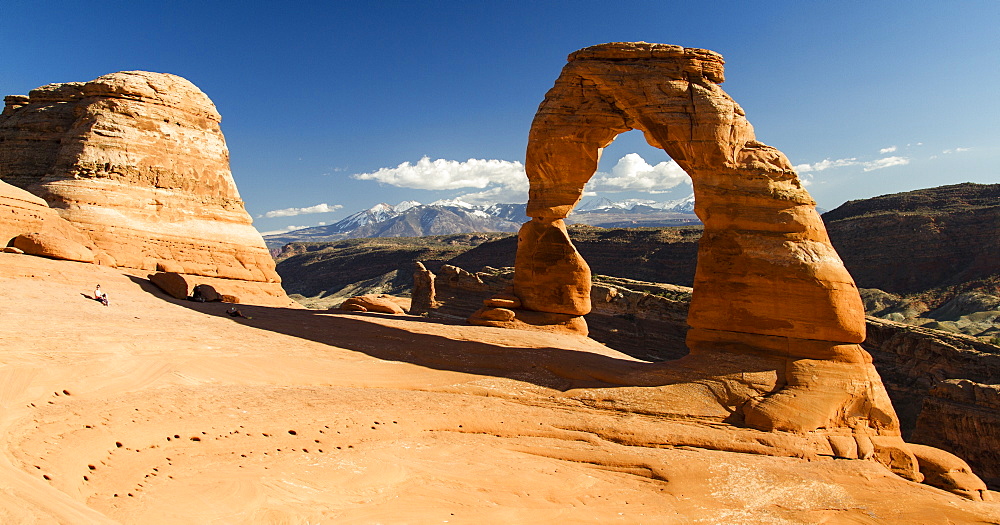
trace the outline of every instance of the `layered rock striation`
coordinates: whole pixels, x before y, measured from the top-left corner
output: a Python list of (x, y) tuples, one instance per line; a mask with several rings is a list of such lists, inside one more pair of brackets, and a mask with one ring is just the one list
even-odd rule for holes
[(0, 245), (4, 246), (20, 244), (24, 247), (27, 243), (43, 245), (46, 239), (51, 239), (63, 246), (69, 245), (80, 255), (76, 257), (56, 257), (92, 263), (97, 255), (96, 247), (90, 239), (69, 222), (61, 218), (56, 211), (48, 207), (44, 200), (24, 190), (0, 181)]
[[(930, 289), (952, 286), (1000, 275), (1000, 188), (1000, 184), (982, 184), (964, 183), (888, 195), (848, 202), (822, 215), (832, 240), (858, 284), (864, 288), (876, 288), (896, 294), (920, 293)], [(896, 263), (905, 259), (906, 265)]]
[(106, 265), (152, 271), (165, 270), (192, 275), (260, 283), (261, 297), (269, 296), (280, 302), (286, 301), (274, 265), (241, 200), (229, 168), (229, 154), (219, 125), (221, 118), (212, 101), (191, 82), (175, 75), (135, 71), (107, 74), (92, 81), (44, 85), (25, 96), (6, 97), (6, 106), (0, 118), (0, 179), (36, 194), (82, 232), (107, 256)]
[(939, 448), (961, 456), (993, 488), (1000, 487), (1000, 425), (1000, 349), (971, 337), (868, 317), (868, 337), (863, 346), (871, 353), (899, 413), (904, 434), (908, 440)]

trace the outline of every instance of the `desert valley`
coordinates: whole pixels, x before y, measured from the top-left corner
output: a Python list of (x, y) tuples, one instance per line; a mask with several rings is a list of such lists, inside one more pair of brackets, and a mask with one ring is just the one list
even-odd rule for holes
[[(404, 208), (393, 227), (365, 226), (360, 236), (392, 238), (346, 239), (342, 231), (294, 232), (266, 240), (255, 230), (237, 189), (215, 105), (197, 86), (173, 74), (127, 71), (7, 96), (0, 120), (0, 326), (4, 335), (0, 374), (0, 522), (20, 523), (1000, 523), (1000, 320), (1000, 185), (962, 184), (849, 202), (822, 215), (784, 153), (759, 141), (743, 110), (720, 86), (725, 77), (722, 56), (708, 50), (639, 42), (596, 45), (573, 53), (539, 108), (529, 133), (526, 163), (530, 192), (523, 218), (510, 213), (478, 231), (409, 239)], [(604, 147), (630, 128), (640, 130), (691, 175), (698, 225), (672, 209), (662, 217), (686, 226), (631, 229), (568, 224)]]

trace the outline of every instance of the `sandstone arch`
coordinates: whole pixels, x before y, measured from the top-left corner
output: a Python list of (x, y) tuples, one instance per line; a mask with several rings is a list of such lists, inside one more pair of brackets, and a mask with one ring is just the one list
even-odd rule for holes
[(857, 345), (865, 338), (864, 311), (856, 286), (832, 247), (813, 201), (783, 153), (757, 141), (741, 107), (718, 86), (724, 79), (722, 57), (713, 51), (639, 42), (602, 44), (575, 52), (538, 109), (530, 131), (525, 165), (530, 183), (528, 221), (519, 233), (513, 299), (476, 313), (472, 322), (497, 326), (539, 325), (586, 333), (581, 316), (590, 311), (590, 272), (568, 238), (563, 220), (580, 200), (585, 183), (595, 173), (602, 148), (627, 129), (641, 129), (650, 145), (663, 149), (691, 176), (696, 198), (695, 210), (704, 224), (689, 319), (688, 356), (665, 367), (660, 387), (680, 394), (664, 395), (664, 411), (691, 417), (692, 407), (717, 404), (730, 413), (727, 422), (768, 431), (829, 434), (833, 456), (878, 457), (904, 475), (915, 477), (915, 464), (899, 436), (898, 421), (869, 355)]

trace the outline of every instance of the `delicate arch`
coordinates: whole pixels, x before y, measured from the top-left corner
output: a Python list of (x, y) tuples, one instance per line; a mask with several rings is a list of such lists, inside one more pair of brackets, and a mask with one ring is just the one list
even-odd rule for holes
[[(831, 245), (812, 199), (802, 186), (788, 159), (779, 151), (758, 142), (742, 109), (717, 84), (723, 80), (723, 58), (711, 51), (645, 43), (612, 43), (586, 48), (571, 55), (560, 76), (539, 107), (529, 135), (526, 164), (530, 187), (528, 214), (533, 218), (532, 235), (522, 235), (514, 288), (527, 309), (581, 315), (589, 308), (558, 303), (546, 289), (572, 287), (580, 272), (563, 272), (567, 282), (554, 284), (551, 273), (520, 252), (538, 252), (531, 239), (560, 237), (561, 222), (580, 200), (584, 185), (596, 171), (601, 149), (629, 128), (641, 130), (651, 145), (665, 150), (693, 179), (696, 212), (705, 225), (689, 322), (694, 329), (733, 332), (855, 343), (864, 340), (864, 312), (856, 287)], [(590, 288), (588, 283), (575, 283), (581, 296)]]

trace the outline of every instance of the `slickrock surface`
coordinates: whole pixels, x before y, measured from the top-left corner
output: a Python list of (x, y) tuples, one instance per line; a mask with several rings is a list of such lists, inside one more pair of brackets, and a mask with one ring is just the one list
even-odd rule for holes
[[(178, 301), (106, 267), (0, 253), (0, 330), (6, 337), (0, 355), (0, 521), (7, 523), (402, 523), (578, 523), (978, 523), (1000, 521), (1000, 505), (973, 501), (900, 478), (876, 462), (835, 460), (828, 455), (786, 457), (810, 436), (740, 429), (724, 422), (714, 408), (689, 399), (691, 417), (675, 418), (658, 411), (664, 400), (676, 395), (662, 365), (634, 360), (581, 337), (430, 322), (416, 317), (240, 306), (252, 319), (226, 317), (227, 304)], [(97, 281), (113, 298), (109, 308), (84, 297)]]
[[(537, 110), (529, 136), (525, 167), (530, 183), (527, 213), (532, 218), (520, 232), (513, 290), (524, 306), (513, 310), (517, 321), (528, 323), (537, 315), (582, 315), (589, 311), (589, 270), (566, 236), (562, 221), (581, 198), (584, 186), (596, 170), (600, 153), (618, 134), (640, 128), (650, 144), (663, 149), (691, 176), (696, 199), (695, 210), (704, 224), (688, 321), (688, 356), (671, 363), (684, 395), (674, 400), (663, 399), (658, 410), (689, 415), (692, 398), (727, 415), (728, 422), (762, 430), (807, 433), (821, 429), (831, 433), (831, 446), (855, 457), (875, 457), (910, 479), (920, 479), (915, 460), (902, 443), (898, 420), (869, 355), (858, 344), (865, 339), (864, 309), (856, 286), (834, 250), (813, 201), (784, 154), (758, 141), (742, 109), (717, 85), (723, 81), (723, 58), (712, 51), (641, 42), (603, 44), (575, 52)], [(499, 326), (518, 326), (498, 319), (487, 308), (471, 316), (472, 323)], [(856, 444), (846, 448), (839, 442), (852, 436)]]
[(92, 81), (45, 85), (30, 92), (29, 96), (9, 96), (0, 119), (0, 179), (42, 197), (60, 215), (83, 231), (109, 258), (107, 265), (151, 271), (162, 265), (192, 275), (257, 282), (266, 295), (280, 293), (280, 280), (265, 246), (243, 206), (229, 168), (229, 154), (219, 125), (221, 118), (211, 100), (189, 81), (175, 75), (135, 71), (107, 74)]

